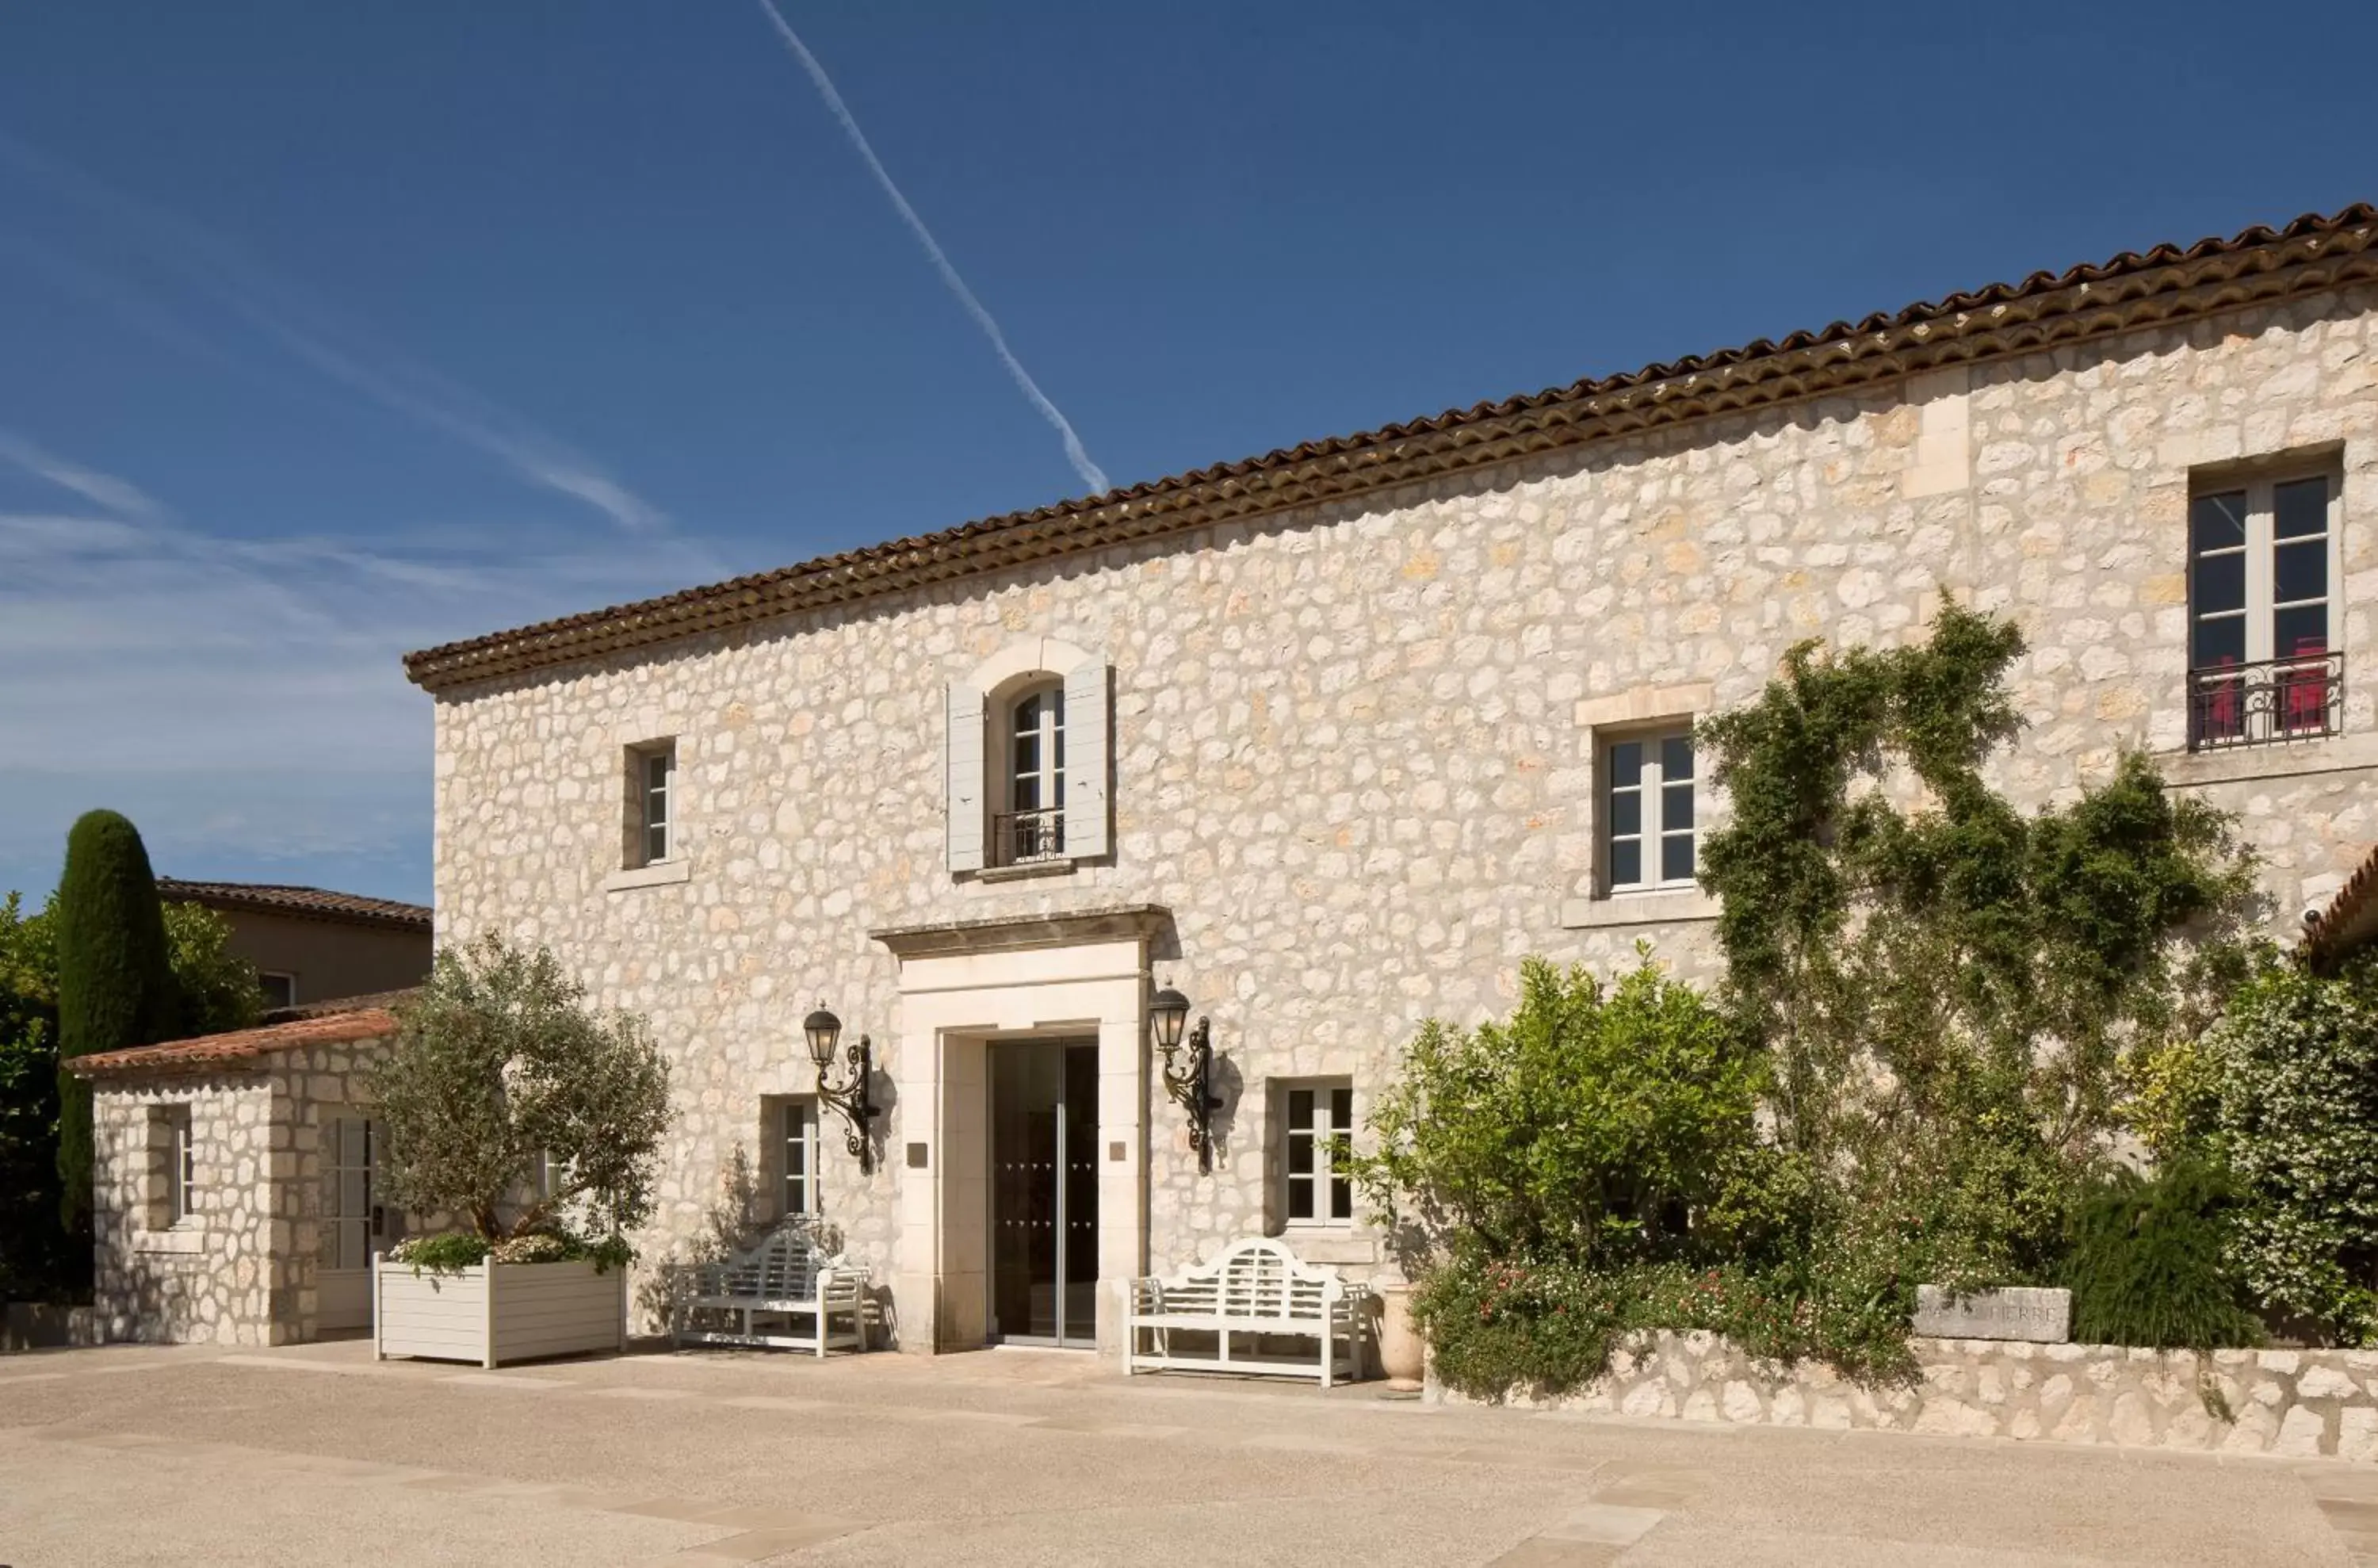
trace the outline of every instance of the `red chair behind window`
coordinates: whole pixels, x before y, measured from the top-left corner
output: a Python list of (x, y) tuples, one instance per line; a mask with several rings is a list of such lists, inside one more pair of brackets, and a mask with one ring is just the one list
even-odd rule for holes
[(2285, 730), (2289, 734), (2327, 730), (2328, 677), (2324, 637), (2299, 638), (2293, 657), (2297, 662), (2278, 671), (2279, 708)]

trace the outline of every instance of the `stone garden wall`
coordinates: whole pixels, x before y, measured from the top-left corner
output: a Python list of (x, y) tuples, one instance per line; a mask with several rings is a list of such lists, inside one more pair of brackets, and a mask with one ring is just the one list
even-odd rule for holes
[[(1540, 1399), (1515, 1393), (1507, 1405), (1581, 1414), (1844, 1429), (1867, 1429), (2378, 1461), (2378, 1351), (2222, 1350), (2212, 1353), (2212, 1381), (2233, 1419), (2215, 1417), (2199, 1393), (2200, 1361), (2196, 1354), (2070, 1344), (1923, 1339), (1913, 1342), (1923, 1373), (1915, 1385), (1898, 1389), (1859, 1387), (1820, 1363), (1789, 1367), (1757, 1360), (1716, 1334), (1661, 1333), (1639, 1337), (1615, 1354), (1606, 1376), (1579, 1393)], [(1432, 1383), (1432, 1396), (1447, 1403), (1472, 1402)]]

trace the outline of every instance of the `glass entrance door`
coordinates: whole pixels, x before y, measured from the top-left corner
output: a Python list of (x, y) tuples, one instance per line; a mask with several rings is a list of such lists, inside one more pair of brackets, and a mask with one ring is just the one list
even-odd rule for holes
[(1086, 1346), (1094, 1345), (1098, 1239), (1097, 1110), (1098, 1049), (1095, 1043), (996, 1042), (990, 1043), (992, 1258), (990, 1329), (992, 1336), (1009, 1341)]

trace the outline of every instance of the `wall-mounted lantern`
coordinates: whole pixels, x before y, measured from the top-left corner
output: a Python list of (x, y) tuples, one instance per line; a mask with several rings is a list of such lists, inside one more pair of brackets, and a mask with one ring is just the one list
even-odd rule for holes
[(1212, 1055), (1209, 1019), (1200, 1015), (1193, 1031), (1188, 1031), (1186, 1066), (1175, 1062), (1183, 1046), (1183, 1032), (1191, 1005), (1183, 995), (1168, 985), (1152, 997), (1149, 1007), (1153, 1043), (1163, 1060), (1162, 1075), (1168, 1096), (1187, 1111), (1191, 1145), (1198, 1156), (1200, 1172), (1211, 1171), (1211, 1113), (1222, 1104), (1210, 1089)]
[(822, 1005), (803, 1020), (811, 1057), (818, 1072), (817, 1094), (821, 1104), (839, 1111), (847, 1122), (846, 1148), (859, 1162), (862, 1174), (872, 1173), (872, 1155), (869, 1124), (881, 1111), (870, 1099), (872, 1068), (871, 1039), (863, 1034), (846, 1055), (851, 1077), (837, 1089), (829, 1080), (841, 1027), (840, 1019)]

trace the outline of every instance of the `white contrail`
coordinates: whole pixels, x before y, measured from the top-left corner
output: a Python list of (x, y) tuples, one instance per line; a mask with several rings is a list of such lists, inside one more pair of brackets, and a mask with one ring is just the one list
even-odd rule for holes
[(1071, 424), (1036, 383), (1009, 347), (997, 322), (965, 283), (923, 222), (895, 183), (823, 67), (783, 18), (773, 0), (758, 0), (786, 44), (805, 69), (875, 178), (928, 255), (947, 288), (974, 320), (1021, 391), (1061, 436), (1067, 457), (1085, 484), (1095, 493), (1110, 488), (1106, 475), (1090, 458)]

